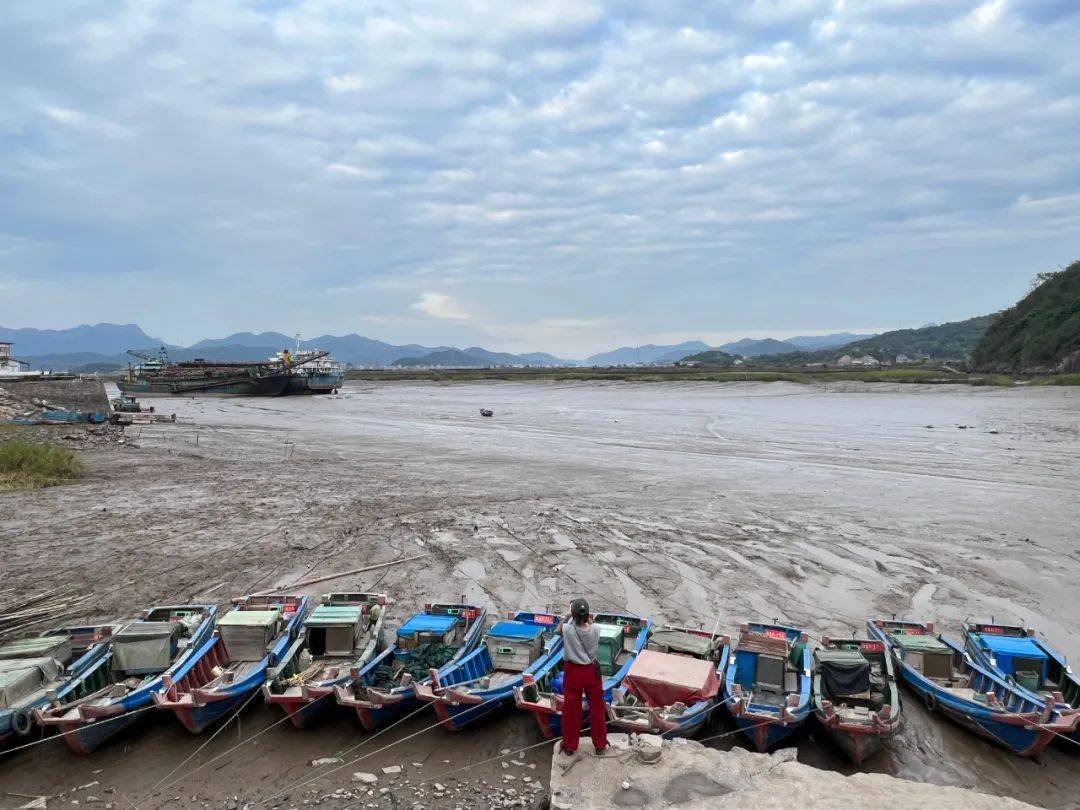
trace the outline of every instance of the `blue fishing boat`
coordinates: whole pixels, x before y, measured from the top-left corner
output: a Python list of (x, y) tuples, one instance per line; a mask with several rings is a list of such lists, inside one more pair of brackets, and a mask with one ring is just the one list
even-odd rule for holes
[(735, 722), (761, 752), (771, 749), (788, 737), (805, 722), (810, 713), (811, 673), (811, 657), (807, 634), (801, 629), (775, 624), (751, 623), (740, 626), (740, 636), (729, 662), (724, 685), (724, 699)]
[(731, 648), (729, 637), (702, 630), (665, 625), (649, 634), (646, 647), (635, 659), (622, 684), (614, 689), (607, 710), (611, 726), (631, 732), (659, 734), (669, 737), (692, 735), (703, 727), (721, 701), (720, 695)]
[(415, 681), (430, 682), (432, 669), (440, 671), (475, 650), (483, 636), (488, 613), (485, 608), (463, 603), (439, 603), (425, 605), (424, 611), (412, 616), (397, 630), (395, 643), (361, 667), (353, 670), (348, 681), (334, 687), (338, 704), (355, 711), (363, 727), (368, 730), (376, 729), (416, 706), (418, 702), (413, 685)]
[(136, 620), (112, 633), (109, 665), (102, 671), (109, 683), (83, 696), (61, 695), (35, 711), (36, 722), (43, 727), (56, 727), (72, 750), (78, 753), (88, 753), (144, 716), (142, 709), (152, 705), (152, 694), (161, 688), (163, 676), (174, 672), (212, 636), (217, 610), (216, 605), (154, 606)]
[(484, 635), (483, 642), (475, 650), (440, 669), (432, 669), (430, 680), (412, 682), (417, 700), (431, 703), (443, 727), (454, 731), (489, 715), (513, 701), (513, 690), (523, 684), (525, 676), (541, 677), (557, 665), (562, 649), (562, 636), (556, 632), (561, 619), (554, 613), (512, 612), (507, 619), (496, 623)]
[(813, 711), (818, 723), (855, 764), (860, 764), (873, 755), (900, 730), (901, 705), (893, 661), (883, 641), (873, 639), (824, 637), (813, 655), (813, 684), (812, 695)]
[(276, 665), (268, 671), (262, 694), (267, 703), (281, 707), (295, 727), (303, 728), (315, 725), (337, 707), (333, 688), (348, 682), (354, 669), (363, 668), (382, 649), (386, 599), (385, 594), (360, 592), (336, 592), (323, 595), (319, 604), (305, 620), (297, 638)]
[[(1064, 655), (1039, 636), (1033, 628), (995, 623), (992, 619), (990, 623), (964, 623), (965, 648), (975, 661), (1022, 690), (1026, 690), (1042, 701), (1052, 701), (1058, 711), (1080, 708), (1080, 679), (1073, 673)], [(1080, 729), (1066, 736), (1080, 743)]]
[(245, 701), (262, 686), (268, 669), (279, 661), (295, 638), (308, 609), (308, 596), (274, 594), (242, 597), (233, 600), (233, 607), (219, 621), (214, 635), (169, 674), (163, 675), (160, 688), (151, 695), (157, 708), (172, 711), (187, 730), (197, 734), (235, 708), (243, 707)]
[(112, 625), (55, 628), (40, 635), (16, 639), (0, 645), (0, 749), (30, 735), (36, 724), (35, 711), (55, 701), (71, 701), (97, 690), (107, 682), (111, 652)]
[(959, 644), (942, 635), (935, 635), (932, 624), (879, 619), (869, 621), (867, 626), (871, 636), (885, 642), (899, 668), (902, 681), (923, 699), (928, 708), (1022, 756), (1037, 756), (1057, 735), (1074, 733), (1080, 720), (1080, 713), (1071, 708), (1062, 711), (1009, 683), (972, 659)]
[[(613, 690), (622, 683), (635, 659), (644, 648), (652, 625), (651, 620), (629, 613), (608, 612), (595, 614), (592, 620), (599, 633), (598, 656), (601, 667), (605, 703), (611, 700)], [(549, 738), (561, 735), (561, 722), (564, 698), (562, 692), (563, 660), (561, 651), (555, 654), (545, 672), (525, 675), (522, 685), (513, 689), (516, 706), (533, 714), (542, 732)]]

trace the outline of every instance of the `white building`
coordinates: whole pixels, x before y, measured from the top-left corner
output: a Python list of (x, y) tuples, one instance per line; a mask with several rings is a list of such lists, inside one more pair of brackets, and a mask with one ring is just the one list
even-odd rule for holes
[(29, 364), (18, 360), (12, 357), (11, 352), (12, 343), (8, 342), (0, 341), (0, 377), (26, 376), (35, 372), (29, 372)]

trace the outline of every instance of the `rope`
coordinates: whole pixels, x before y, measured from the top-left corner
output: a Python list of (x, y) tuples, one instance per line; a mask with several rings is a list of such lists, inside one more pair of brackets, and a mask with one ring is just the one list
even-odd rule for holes
[(190, 755), (178, 764), (157, 783), (151, 787), (147, 797), (151, 795), (160, 787), (163, 782), (171, 776), (185, 764), (196, 756), (218, 736), (240, 713), (251, 701), (255, 697), (260, 694), (261, 689), (255, 689), (252, 693), (231, 715), (228, 720), (224, 723), (201, 745)]

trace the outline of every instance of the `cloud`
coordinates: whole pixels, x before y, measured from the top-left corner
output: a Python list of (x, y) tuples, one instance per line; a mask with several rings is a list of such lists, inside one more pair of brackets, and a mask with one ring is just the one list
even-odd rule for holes
[[(92, 320), (143, 321), (146, 329), (177, 340), (243, 328), (320, 333), (379, 326), (378, 338), (436, 343), (488, 339), (580, 354), (643, 336), (815, 327), (805, 316), (808, 300), (822, 330), (853, 323), (920, 324), (999, 309), (1024, 290), (1032, 268), (1052, 268), (1073, 258), (1080, 231), (1074, 196), (1080, 185), (1078, 138), (1080, 14), (1061, 0), (878, 0), (759, 0), (705, 5), (677, 0), (661, 9), (599, 0), (539, 0), (529, 5), (435, 0), (419, 5), (319, 0), (111, 3), (104, 0), (60, 0), (60, 7), (12, 3), (0, 32), (6, 74), (0, 92), (0, 281), (21, 280), (20, 308), (0, 318), (40, 326)], [(84, 290), (76, 303), (58, 308), (50, 293), (59, 283)], [(167, 301), (153, 292), (160, 278), (184, 279)]]
[(419, 299), (410, 306), (430, 317), (453, 321), (467, 321), (472, 317), (461, 308), (459, 304), (451, 297), (445, 294), (436, 292), (424, 292)]

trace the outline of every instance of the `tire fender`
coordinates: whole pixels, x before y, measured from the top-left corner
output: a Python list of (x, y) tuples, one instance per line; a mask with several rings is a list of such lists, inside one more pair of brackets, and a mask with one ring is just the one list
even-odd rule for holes
[(30, 711), (23, 709), (15, 709), (11, 716), (11, 727), (15, 734), (20, 737), (26, 737), (31, 733), (34, 723)]

